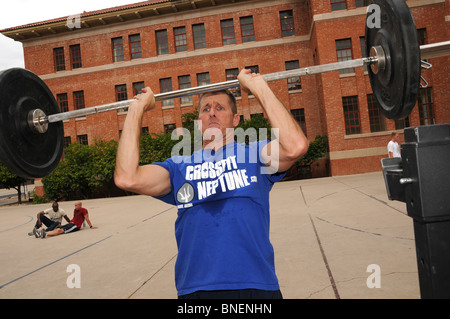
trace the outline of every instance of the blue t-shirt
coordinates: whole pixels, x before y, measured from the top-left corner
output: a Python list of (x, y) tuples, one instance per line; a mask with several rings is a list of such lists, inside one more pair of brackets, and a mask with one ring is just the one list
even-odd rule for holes
[(179, 253), (175, 267), (175, 281), (178, 295), (188, 294), (199, 290), (223, 290), (246, 289), (278, 290), (279, 286), (274, 267), (274, 251), (269, 239), (270, 215), (269, 210), (269, 193), (274, 183), (282, 179), (285, 173), (268, 174), (260, 155), (263, 147), (268, 141), (250, 143), (250, 145), (231, 143), (216, 151), (210, 150), (201, 150), (188, 157), (182, 156), (172, 157), (161, 163), (152, 163), (161, 166), (170, 171), (171, 191), (158, 199), (178, 207), (178, 217), (175, 223), (175, 234)]

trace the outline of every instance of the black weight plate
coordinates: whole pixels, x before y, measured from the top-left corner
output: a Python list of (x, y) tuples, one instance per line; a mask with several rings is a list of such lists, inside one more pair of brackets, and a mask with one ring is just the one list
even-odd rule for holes
[[(370, 28), (366, 21), (366, 32), (365, 36), (367, 57), (372, 46), (382, 45), (386, 55), (386, 68), (375, 75), (369, 67), (368, 69), (370, 81), (373, 92), (380, 106), (381, 113), (389, 119), (401, 119), (409, 115), (417, 102), (421, 71), (420, 62), (420, 49), (416, 27), (414, 20), (408, 7), (404, 0), (374, 0), (373, 4), (378, 5), (381, 19), (381, 24), (380, 28)], [(367, 14), (367, 19), (373, 19), (372, 12), (369, 10)]]
[(62, 155), (64, 140), (63, 122), (49, 123), (47, 133), (36, 133), (29, 126), (27, 120), (29, 111), (39, 108), (48, 116), (59, 112), (56, 100), (47, 86), (40, 78), (30, 71), (19, 68), (6, 69), (0, 73), (0, 161), (14, 173), (22, 177), (31, 179), (44, 177), (51, 173), (57, 166)]

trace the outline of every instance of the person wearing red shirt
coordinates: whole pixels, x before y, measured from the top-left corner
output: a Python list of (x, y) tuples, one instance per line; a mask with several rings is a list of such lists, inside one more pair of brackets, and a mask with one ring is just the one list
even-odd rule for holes
[(89, 217), (87, 209), (83, 208), (81, 202), (75, 202), (74, 216), (71, 221), (67, 224), (61, 227), (51, 231), (47, 232), (43, 230), (41, 231), (40, 236), (42, 238), (57, 236), (64, 233), (65, 234), (80, 230), (82, 225), (85, 220), (91, 229), (95, 229), (98, 227), (93, 227)]

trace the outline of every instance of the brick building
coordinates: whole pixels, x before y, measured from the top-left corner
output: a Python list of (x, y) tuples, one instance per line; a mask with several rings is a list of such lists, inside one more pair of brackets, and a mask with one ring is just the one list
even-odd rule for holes
[[(2, 30), (3, 34), (23, 43), (26, 68), (36, 73), (48, 84), (63, 112), (131, 98), (144, 86), (150, 86), (155, 93), (234, 79), (241, 68), (250, 67), (264, 74), (295, 68), (361, 58), (364, 41), (367, 0), (154, 0), (65, 17)], [(381, 116), (373, 99), (367, 72), (362, 68), (339, 71), (269, 83), (276, 94), (299, 122), (311, 141), (319, 134), (328, 136), (330, 145), (327, 163), (328, 174), (335, 175), (380, 171), (380, 159), (387, 156), (386, 146), (392, 131), (402, 132), (402, 127), (450, 122), (448, 57), (429, 59), (434, 68), (422, 72), (430, 87), (420, 90), (420, 100), (409, 117), (400, 121), (388, 120)], [(444, 41), (448, 39), (450, 16), (449, 1), (441, 0), (407, 0), (415, 20), (421, 44)], [(77, 141), (90, 144), (96, 137), (118, 140), (126, 114), (122, 111), (112, 111), (105, 113), (64, 121), (66, 143)], [(156, 108), (145, 115), (142, 131), (163, 132), (181, 126), (181, 114), (194, 111), (198, 96), (158, 102)], [(238, 111), (244, 120), (262, 111), (255, 98), (237, 90)]]

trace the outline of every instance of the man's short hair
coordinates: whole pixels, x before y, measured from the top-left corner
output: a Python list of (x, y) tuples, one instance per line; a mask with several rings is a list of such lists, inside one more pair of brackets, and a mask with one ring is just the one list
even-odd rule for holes
[(228, 96), (230, 101), (232, 112), (233, 114), (237, 114), (237, 105), (236, 100), (233, 94), (230, 90), (226, 89), (224, 90), (217, 91), (211, 92), (203, 93), (199, 95), (198, 109), (200, 112), (200, 106), (202, 98), (206, 95), (213, 95), (217, 94), (224, 93)]

